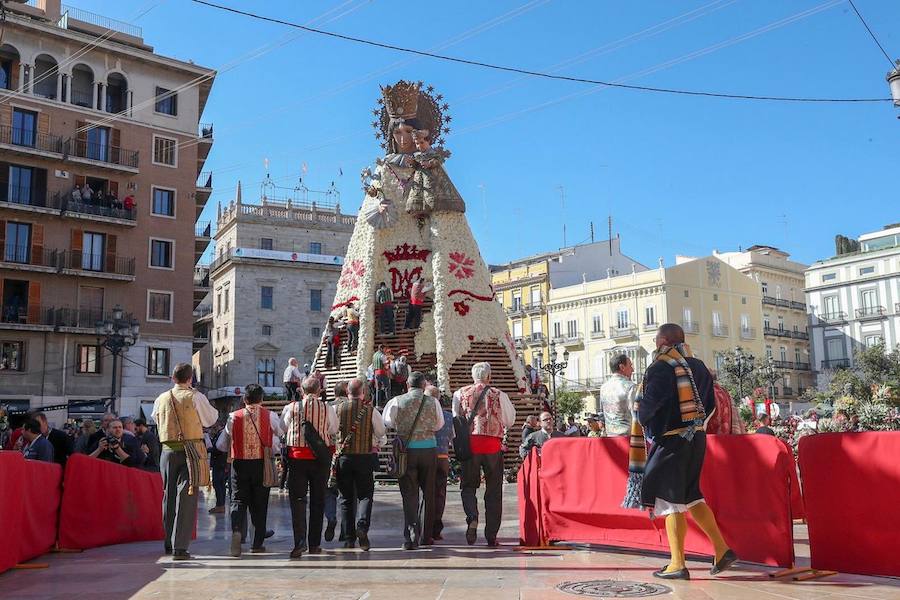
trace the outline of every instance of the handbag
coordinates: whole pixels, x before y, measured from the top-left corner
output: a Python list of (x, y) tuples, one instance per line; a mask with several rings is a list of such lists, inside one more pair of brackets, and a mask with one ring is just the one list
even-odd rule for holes
[[(397, 478), (403, 477), (407, 470), (408, 457), (407, 454), (407, 442), (397, 433), (392, 443), (392, 456), (391, 475)], [(412, 425), (406, 437), (408, 439), (414, 432), (426, 402), (432, 398), (423, 395), (422, 400)]]
[[(255, 430), (262, 447), (263, 457), (263, 487), (269, 488), (277, 486), (275, 464), (272, 452), (271, 443), (267, 446), (262, 439), (258, 428), (256, 424), (253, 420), (252, 414), (247, 407), (245, 409), (248, 418)], [(260, 417), (266, 414), (261, 410)]]
[(300, 424), (306, 444), (310, 449), (313, 454), (318, 465), (322, 467), (326, 467), (330, 465), (332, 460), (332, 452), (312, 423), (305, 419), (305, 412), (306, 406), (303, 400), (301, 400), (299, 413), (300, 419)]
[(457, 460), (462, 461), (469, 460), (473, 456), (471, 448), (471, 426), (474, 421), (475, 416), (491, 386), (485, 386), (478, 398), (475, 405), (468, 416), (457, 416), (453, 418), (454, 437), (453, 442), (454, 453)]
[(327, 487), (334, 490), (337, 486), (337, 464), (339, 456), (343, 454), (346, 450), (359, 427), (367, 410), (365, 405), (361, 404), (354, 419), (347, 437), (343, 439), (341, 445), (332, 457), (331, 465)]

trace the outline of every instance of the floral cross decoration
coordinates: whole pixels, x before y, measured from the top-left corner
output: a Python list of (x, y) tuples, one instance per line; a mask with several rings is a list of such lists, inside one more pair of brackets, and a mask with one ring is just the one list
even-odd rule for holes
[(458, 279), (466, 279), (472, 277), (474, 274), (474, 269), (475, 259), (468, 257), (464, 252), (452, 252), (448, 254), (450, 260), (448, 264), (449, 272)]

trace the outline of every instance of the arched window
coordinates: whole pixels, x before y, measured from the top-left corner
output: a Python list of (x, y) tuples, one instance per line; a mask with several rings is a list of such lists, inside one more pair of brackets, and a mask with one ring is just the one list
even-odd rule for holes
[(57, 99), (59, 73), (57, 61), (52, 57), (46, 54), (41, 54), (35, 59), (34, 72), (34, 77), (32, 81), (32, 89), (34, 94), (49, 99)]
[(115, 113), (121, 113), (128, 108), (128, 86), (127, 79), (119, 73), (110, 73), (107, 78), (106, 90), (104, 107), (106, 112)]
[(87, 108), (93, 108), (94, 92), (94, 74), (92, 69), (86, 65), (82, 64), (78, 64), (72, 68), (71, 89), (71, 103), (75, 105)]
[(17, 88), (19, 84), (18, 78), (19, 74), (20, 54), (12, 45), (4, 44), (0, 49), (0, 89), (6, 89), (13, 90)]

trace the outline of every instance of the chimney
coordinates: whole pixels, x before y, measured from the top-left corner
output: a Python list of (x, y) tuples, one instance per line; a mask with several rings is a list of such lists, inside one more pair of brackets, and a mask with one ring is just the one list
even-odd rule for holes
[(42, 0), (43, 8), (47, 19), (56, 24), (60, 20), (62, 15), (61, 6), (61, 0)]

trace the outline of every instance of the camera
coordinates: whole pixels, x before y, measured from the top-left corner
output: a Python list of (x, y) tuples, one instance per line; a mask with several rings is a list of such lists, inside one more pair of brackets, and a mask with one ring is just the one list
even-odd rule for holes
[(107, 437), (106, 435), (106, 440), (108, 447), (113, 448), (117, 447), (120, 443), (119, 439), (114, 436), (112, 436), (108, 435)]

